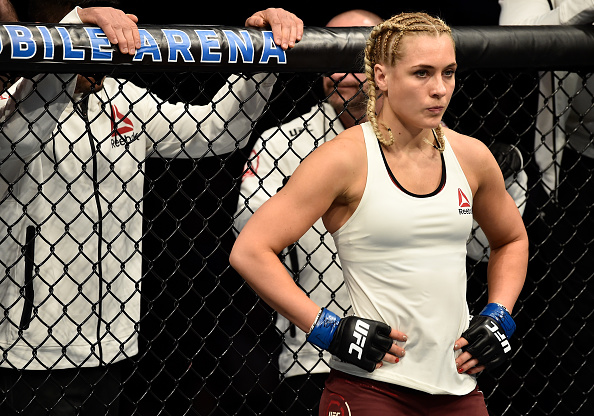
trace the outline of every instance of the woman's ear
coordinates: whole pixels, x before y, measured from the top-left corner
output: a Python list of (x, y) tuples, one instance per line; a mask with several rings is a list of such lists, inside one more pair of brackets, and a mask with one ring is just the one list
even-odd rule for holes
[(376, 87), (380, 90), (385, 92), (388, 88), (387, 83), (388, 85), (388, 83), (386, 75), (386, 67), (382, 64), (376, 64), (374, 67), (374, 72)]

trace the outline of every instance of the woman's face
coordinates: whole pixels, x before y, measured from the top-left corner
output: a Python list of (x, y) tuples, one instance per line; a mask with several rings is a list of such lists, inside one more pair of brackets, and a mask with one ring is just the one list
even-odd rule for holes
[(392, 114), (382, 114), (386, 121), (395, 116), (404, 126), (420, 128), (434, 128), (438, 126), (449, 103), (455, 87), (455, 71), (457, 67), (453, 42), (449, 35), (443, 34), (438, 36), (430, 34), (404, 36), (400, 42), (401, 58), (394, 66), (378, 64), (375, 70), (377, 87), (384, 92), (387, 99), (388, 105), (384, 104), (384, 109)]

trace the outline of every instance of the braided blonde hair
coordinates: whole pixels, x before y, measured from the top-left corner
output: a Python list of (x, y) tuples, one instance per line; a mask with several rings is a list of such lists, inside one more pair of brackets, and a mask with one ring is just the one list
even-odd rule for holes
[[(440, 19), (421, 12), (416, 13), (403, 13), (395, 16), (375, 26), (372, 30), (366, 43), (365, 54), (365, 73), (369, 84), (367, 108), (367, 117), (370, 122), (379, 141), (386, 146), (391, 146), (394, 142), (394, 138), (390, 129), (386, 127), (389, 135), (389, 140), (384, 139), (379, 127), (376, 114), (376, 100), (377, 102), (374, 68), (376, 64), (381, 63), (394, 66), (401, 57), (401, 51), (400, 44), (403, 37), (410, 34), (431, 34), (440, 35), (445, 33), (452, 37), (451, 28)], [(439, 151), (443, 152), (445, 142), (441, 126), (437, 126), (435, 130)]]

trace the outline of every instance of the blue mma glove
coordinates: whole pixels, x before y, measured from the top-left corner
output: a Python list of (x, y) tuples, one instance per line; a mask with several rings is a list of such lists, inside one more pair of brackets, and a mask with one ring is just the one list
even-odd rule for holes
[(369, 372), (375, 371), (375, 365), (381, 361), (392, 345), (393, 341), (390, 337), (391, 328), (383, 322), (351, 316), (342, 319), (324, 307), (307, 336), (307, 341), (329, 352), (344, 362), (350, 363)]
[(505, 362), (508, 358), (511, 351), (511, 347), (508, 340), (516, 329), (515, 322), (507, 310), (503, 306), (496, 303), (489, 303), (478, 316), (474, 316), (471, 321), (469, 327), (461, 336), (468, 341), (468, 345), (461, 349), (468, 352), (479, 361), (479, 365), (484, 365), (489, 370), (495, 368)]

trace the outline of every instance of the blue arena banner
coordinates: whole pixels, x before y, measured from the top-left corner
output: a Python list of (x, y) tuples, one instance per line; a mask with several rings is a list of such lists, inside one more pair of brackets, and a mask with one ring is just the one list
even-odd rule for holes
[[(101, 66), (115, 66), (120, 69), (124, 66), (133, 66), (135, 70), (166, 70), (179, 71), (186, 67), (194, 71), (210, 71), (214, 65), (219, 70), (256, 72), (261, 71), (290, 71), (284, 67), (293, 60), (290, 70), (316, 71), (311, 65), (311, 54), (328, 40), (327, 35), (317, 42), (318, 32), (310, 31), (313, 35), (311, 43), (304, 40), (291, 50), (285, 51), (274, 43), (271, 30), (218, 26), (177, 26), (173, 27), (145, 26), (138, 27), (142, 46), (134, 56), (122, 55), (109, 41), (100, 28), (81, 25), (66, 25), (54, 24), (38, 25), (27, 23), (20, 24), (12, 23), (0, 25), (0, 63), (4, 69), (10, 69), (11, 63), (20, 64), (24, 61), (31, 64), (31, 70), (39, 70), (39, 65), (44, 65), (45, 70), (49, 70), (47, 64), (69, 63), (69, 70), (87, 70)], [(336, 33), (328, 32), (331, 40), (342, 46), (341, 52), (351, 49), (352, 54), (337, 53), (336, 57), (324, 57), (323, 62), (339, 62), (350, 59), (347, 63), (355, 70), (362, 68), (362, 59), (353, 59), (353, 56), (361, 56), (370, 27)], [(59, 72), (55, 67), (50, 71)]]
[(287, 53), (274, 43), (271, 31), (249, 29), (195, 28), (139, 28), (142, 46), (132, 58), (121, 54), (111, 44), (100, 28), (75, 25), (49, 25), (7, 24), (0, 26), (0, 60), (4, 63), (8, 60), (26, 60), (32, 62), (51, 61), (95, 63), (104, 62), (114, 63), (181, 64), (197, 64), (204, 65), (226, 63), (266, 64), (273, 63), (278, 65), (287, 64)]

